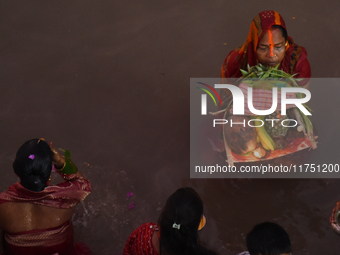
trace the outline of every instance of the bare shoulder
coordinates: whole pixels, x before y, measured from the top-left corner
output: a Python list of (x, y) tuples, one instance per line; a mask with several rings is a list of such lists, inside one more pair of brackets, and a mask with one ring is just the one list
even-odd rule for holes
[(159, 230), (155, 230), (153, 233), (152, 238), (152, 244), (154, 248), (158, 254), (160, 253), (159, 244)]
[(8, 202), (0, 205), (0, 228), (5, 231), (11, 232), (15, 232), (28, 231), (34, 229), (42, 229), (51, 228), (59, 226), (72, 218), (73, 209), (63, 209), (55, 208), (39, 205), (28, 203), (22, 203)]
[(8, 202), (0, 204), (0, 223), (2, 220), (2, 218), (12, 214), (13, 210), (15, 210), (16, 207), (17, 209), (16, 203), (12, 202)]
[(12, 202), (8, 202), (0, 204), (0, 229), (3, 230), (7, 230), (7, 226), (12, 224), (15, 219), (16, 218), (12, 216), (14, 215), (16, 211), (20, 211), (20, 207), (17, 206), (16, 203)]

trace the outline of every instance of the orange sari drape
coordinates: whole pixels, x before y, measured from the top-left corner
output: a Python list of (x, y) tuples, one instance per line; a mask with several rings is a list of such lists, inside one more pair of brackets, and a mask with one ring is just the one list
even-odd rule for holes
[[(256, 52), (258, 42), (266, 31), (267, 32), (273, 25), (280, 25), (287, 31), (285, 23), (280, 14), (274, 11), (263, 11), (254, 17), (246, 40), (244, 44), (230, 52), (223, 63), (221, 73), (222, 78), (238, 78), (242, 77), (241, 69), (246, 70), (248, 64), (251, 66), (258, 64)], [(281, 62), (279, 69), (291, 74), (297, 74), (294, 78), (311, 78), (311, 72), (310, 65), (307, 59), (307, 52), (304, 47), (295, 44), (292, 38), (288, 36), (288, 41), (284, 58)], [(309, 79), (303, 79), (298, 85), (303, 86), (308, 83)]]

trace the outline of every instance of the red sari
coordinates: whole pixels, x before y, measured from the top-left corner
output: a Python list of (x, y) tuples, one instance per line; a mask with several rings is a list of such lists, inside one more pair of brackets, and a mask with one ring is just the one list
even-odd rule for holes
[[(68, 221), (58, 227), (47, 229), (40, 229), (16, 233), (3, 232), (3, 242), (4, 254), (12, 255), (16, 254), (35, 255), (49, 255), (53, 254), (64, 255), (81, 255), (91, 254), (90, 249), (85, 245), (81, 243), (75, 244), (73, 238), (73, 227), (72, 222)], [(8, 190), (0, 194), (0, 204), (7, 202), (21, 202), (47, 206), (55, 208), (71, 208), (80, 202), (84, 200), (91, 191), (91, 184), (85, 177), (74, 177), (57, 185), (46, 187), (43, 191), (37, 192), (32, 191), (25, 188), (18, 182), (10, 186)]]
[(129, 237), (126, 243), (123, 253), (123, 255), (158, 255), (157, 251), (155, 249), (152, 243), (152, 238), (154, 231), (159, 229), (157, 225), (151, 222), (143, 224), (135, 230), (133, 232)]
[[(256, 51), (258, 43), (263, 35), (274, 25), (281, 25), (287, 32), (285, 23), (280, 14), (274, 11), (263, 11), (254, 17), (250, 29), (248, 36), (244, 44), (230, 52), (224, 62), (222, 67), (221, 74), (222, 78), (236, 78), (243, 77), (240, 69), (247, 70), (247, 63), (251, 66), (258, 64), (258, 61)], [(307, 59), (307, 53), (304, 47), (299, 46), (293, 42), (292, 38), (288, 36), (288, 41), (284, 58), (280, 64), (279, 69), (291, 74), (297, 74), (294, 78), (311, 78), (311, 72), (310, 65)], [(301, 86), (308, 84), (309, 79), (305, 79), (298, 84)]]

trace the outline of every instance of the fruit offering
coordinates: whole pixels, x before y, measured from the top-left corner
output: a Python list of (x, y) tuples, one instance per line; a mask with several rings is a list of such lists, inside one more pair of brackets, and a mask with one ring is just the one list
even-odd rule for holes
[[(292, 105), (287, 110), (287, 115), (281, 115), (280, 109), (276, 109), (273, 113), (265, 116), (258, 116), (251, 114), (245, 114), (248, 116), (240, 116), (232, 115), (232, 97), (226, 99), (227, 103), (224, 102), (225, 108), (225, 119), (232, 119), (240, 123), (245, 119), (246, 124), (251, 119), (253, 127), (242, 127), (224, 125), (223, 131), (227, 154), (231, 151), (235, 156), (241, 158), (248, 158), (246, 161), (264, 160), (289, 154), (302, 149), (310, 147), (314, 149), (317, 147), (313, 131), (313, 126), (309, 117), (304, 114), (300, 109)], [(266, 67), (260, 64), (252, 67), (248, 66), (247, 70), (241, 70), (243, 76), (235, 84), (245, 91), (247, 87), (251, 87), (257, 92), (253, 92), (262, 106), (262, 102), (272, 102), (271, 93), (266, 93), (276, 87), (280, 94), (281, 87), (299, 87), (298, 83), (300, 79), (294, 79), (294, 75), (290, 75), (282, 70), (278, 70), (278, 66), (274, 67)], [(291, 93), (293, 98), (302, 98), (305, 96), (300, 93)], [(302, 105), (311, 112), (311, 109), (305, 104)], [(266, 109), (257, 109), (260, 110), (268, 110)]]

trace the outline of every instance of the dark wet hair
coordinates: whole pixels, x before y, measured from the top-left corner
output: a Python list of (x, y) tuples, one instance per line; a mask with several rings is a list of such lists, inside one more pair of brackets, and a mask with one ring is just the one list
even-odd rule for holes
[(291, 245), (289, 237), (286, 231), (282, 227), (277, 224), (269, 222), (265, 222), (255, 226), (250, 233), (247, 234), (246, 240), (248, 252), (252, 255), (260, 255), (258, 254), (267, 255), (279, 255), (285, 253), (291, 253)]
[(281, 31), (282, 35), (285, 39), (286, 42), (288, 39), (287, 31), (281, 26), (279, 25), (273, 25), (271, 28), (271, 30), (278, 29)]
[(14, 171), (20, 178), (22, 186), (29, 190), (36, 191), (42, 191), (46, 186), (46, 184), (50, 176), (52, 167), (52, 152), (49, 146), (45, 141), (38, 139), (33, 139), (26, 142), (21, 146), (17, 152), (15, 160), (13, 164)]
[[(203, 202), (195, 190), (191, 188), (188, 187), (184, 188), (180, 188), (168, 198), (165, 206), (159, 219), (160, 231), (161, 234), (160, 239), (160, 254), (174, 255), (189, 254), (207, 254), (216, 255), (216, 253), (208, 250), (199, 244), (198, 237), (198, 229), (203, 213)], [(180, 229), (173, 228), (173, 223), (180, 224)]]

